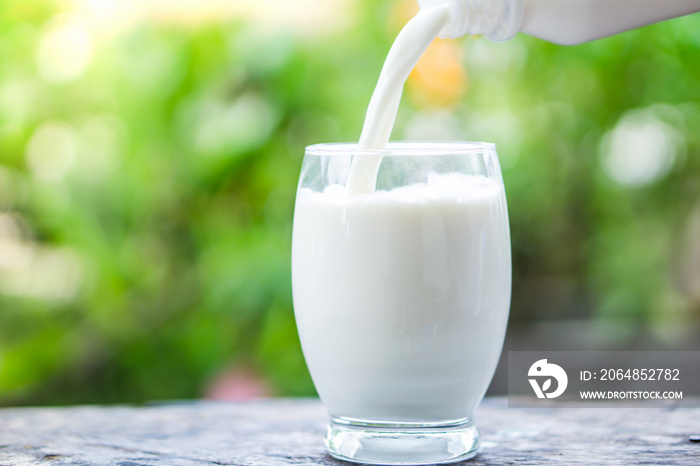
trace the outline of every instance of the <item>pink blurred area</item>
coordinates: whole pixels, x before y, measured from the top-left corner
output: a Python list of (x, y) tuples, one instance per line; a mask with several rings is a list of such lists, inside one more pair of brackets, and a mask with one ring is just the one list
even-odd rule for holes
[(247, 367), (231, 367), (222, 371), (213, 378), (209, 383), (203, 395), (204, 399), (217, 400), (239, 401), (272, 396), (271, 386), (258, 374), (253, 370)]

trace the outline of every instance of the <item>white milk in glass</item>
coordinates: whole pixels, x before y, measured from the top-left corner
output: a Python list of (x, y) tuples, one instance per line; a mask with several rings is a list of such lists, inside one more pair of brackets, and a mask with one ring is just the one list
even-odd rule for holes
[(421, 182), (379, 191), (375, 189), (406, 78), (429, 44), (447, 24), (450, 12), (445, 4), (418, 14), (404, 27), (391, 48), (369, 105), (360, 141), (342, 184), (330, 184), (320, 191), (303, 186), (303, 175), (295, 206), (292, 261), (295, 316), (307, 365), (326, 408), (335, 419), (387, 422), (426, 423), (465, 422), (485, 393), (496, 366), (502, 346), (510, 300), (511, 274), (509, 233), (504, 189), (501, 178), (458, 173), (433, 173)]
[(293, 288), (296, 319), (306, 360), (319, 394), (332, 417), (400, 422), (443, 422), (469, 417), (487, 389), (500, 355), (510, 304), (511, 274), (509, 231), (503, 183), (486, 177), (457, 174), (431, 175), (425, 183), (351, 196), (343, 185), (331, 185), (321, 192), (300, 189), (295, 207), (293, 254)]

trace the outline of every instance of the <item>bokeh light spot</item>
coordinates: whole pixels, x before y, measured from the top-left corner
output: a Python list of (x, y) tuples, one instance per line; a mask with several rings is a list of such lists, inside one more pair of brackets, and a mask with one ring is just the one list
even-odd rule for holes
[(676, 130), (661, 120), (650, 110), (633, 110), (623, 116), (612, 131), (603, 138), (600, 148), (601, 163), (604, 171), (613, 181), (626, 186), (641, 186), (649, 184), (665, 176), (672, 167), (682, 144), (682, 138)]
[(468, 140), (487, 141), (496, 143), (500, 162), (502, 168), (508, 168), (514, 165), (520, 154), (524, 139), (524, 132), (521, 125), (521, 121), (516, 114), (505, 108), (482, 112), (475, 113), (470, 117), (470, 121), (467, 127), (471, 129)]
[(74, 298), (80, 289), (82, 281), (82, 267), (76, 254), (72, 251), (64, 248), (58, 249), (50, 249), (34, 247), (29, 244), (11, 240), (3, 242), (2, 246), (5, 251), (12, 251), (13, 257), (12, 268), (4, 272), (0, 284), (0, 289), (4, 294), (26, 297), (52, 302), (61, 302)]
[(250, 93), (241, 96), (228, 106), (215, 104), (206, 110), (195, 132), (195, 143), (198, 150), (205, 154), (240, 153), (257, 148), (263, 144), (276, 125), (279, 118), (278, 112), (272, 103), (261, 95)]
[(92, 41), (88, 30), (83, 21), (73, 16), (61, 16), (51, 20), (39, 43), (37, 58), (39, 72), (42, 78), (49, 82), (58, 83), (71, 81), (81, 76), (88, 65), (92, 56)]
[(110, 114), (96, 114), (88, 118), (78, 129), (77, 158), (78, 162), (73, 170), (86, 181), (98, 182), (110, 176), (120, 163), (121, 152), (126, 131), (125, 125), (118, 116)]
[(55, 122), (47, 122), (40, 126), (32, 135), (26, 150), (26, 158), (29, 168), (34, 176), (45, 181), (59, 181), (64, 178), (74, 164), (76, 152), (75, 134), (71, 127), (63, 123)]
[(407, 82), (408, 87), (413, 91), (409, 94), (415, 102), (424, 107), (443, 107), (456, 105), (460, 102), (467, 89), (468, 81), (467, 74), (461, 60), (461, 50), (458, 44), (453, 41), (436, 39), (428, 48), (417, 63)]
[(464, 139), (463, 129), (464, 125), (456, 115), (448, 111), (423, 111), (414, 113), (407, 123), (404, 132), (404, 139), (409, 140), (460, 140)]

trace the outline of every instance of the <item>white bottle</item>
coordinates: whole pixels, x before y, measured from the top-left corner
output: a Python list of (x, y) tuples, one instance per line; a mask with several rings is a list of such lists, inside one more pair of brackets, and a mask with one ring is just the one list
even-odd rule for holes
[(700, 0), (418, 0), (421, 9), (428, 9), (438, 5), (449, 4), (450, 20), (439, 36), (445, 38), (455, 38), (470, 34), (482, 34), (495, 41), (503, 41), (512, 38), (516, 33), (520, 32), (561, 45), (573, 45), (609, 36), (649, 24), (693, 13), (700, 11)]

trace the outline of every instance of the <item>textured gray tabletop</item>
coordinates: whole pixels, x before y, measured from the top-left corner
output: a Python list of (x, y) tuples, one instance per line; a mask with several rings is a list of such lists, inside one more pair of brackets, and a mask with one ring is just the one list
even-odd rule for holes
[[(99, 465), (122, 466), (158, 465), (344, 465), (325, 454), (322, 444), (326, 414), (318, 400), (273, 399), (241, 403), (194, 402), (137, 407), (0, 408), (0, 465)], [(492, 398), (484, 401), (475, 419), (482, 433), (482, 448), (475, 459), (462, 463), (468, 465), (503, 464), (584, 464), (588, 465), (651, 464), (700, 465), (700, 443), (689, 442), (689, 434), (700, 434), (700, 403), (692, 402), (689, 408), (624, 408), (584, 409), (580, 408), (522, 409), (507, 408), (506, 399)]]

